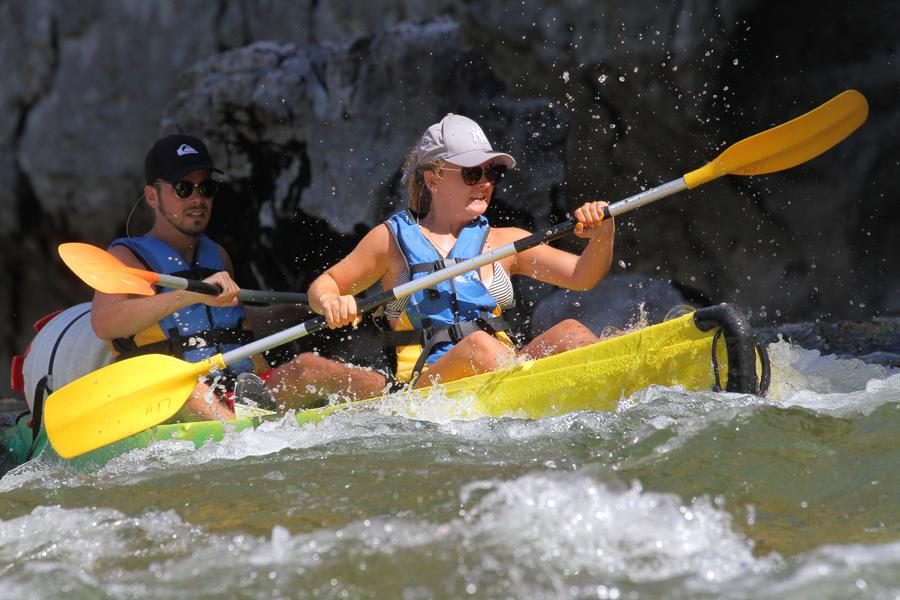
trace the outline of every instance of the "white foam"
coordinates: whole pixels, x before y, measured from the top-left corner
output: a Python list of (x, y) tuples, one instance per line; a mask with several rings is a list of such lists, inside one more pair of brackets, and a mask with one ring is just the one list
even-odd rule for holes
[(782, 340), (768, 346), (772, 365), (772, 382), (768, 397), (775, 404), (782, 406), (797, 406), (832, 415), (867, 414), (885, 403), (895, 401), (900, 391), (900, 370), (855, 359), (844, 359), (831, 355), (822, 355), (819, 351), (800, 348)]
[(818, 350), (807, 350), (782, 340), (767, 346), (772, 365), (772, 381), (769, 396), (778, 399), (786, 397), (797, 391), (806, 390), (822, 393), (842, 393), (864, 390), (868, 381), (875, 379), (884, 379), (900, 371), (881, 365), (867, 363), (861, 360), (849, 358), (839, 358), (833, 355), (822, 355)]
[(152, 478), (156, 472), (168, 470), (173, 466), (187, 467), (222, 461), (238, 461), (245, 458), (271, 455), (287, 449), (301, 449), (322, 446), (343, 440), (365, 438), (377, 438), (385, 436), (390, 432), (390, 422), (377, 413), (366, 411), (340, 411), (318, 423), (298, 425), (293, 412), (289, 412), (280, 418), (264, 422), (257, 427), (236, 431), (227, 427), (223, 439), (214, 443), (206, 442), (198, 450), (191, 441), (169, 440), (157, 441), (142, 449), (137, 449), (114, 458), (95, 473), (100, 477), (111, 478), (126, 476), (131, 480)]
[[(752, 544), (732, 530), (730, 515), (703, 497), (686, 504), (675, 495), (644, 492), (637, 483), (628, 488), (596, 481), (588, 468), (575, 473), (530, 474), (510, 482), (471, 483), (463, 492), (464, 502), (473, 504), (463, 519), (465, 536), (483, 538), (482, 542), (513, 559), (524, 568), (557, 568), (562, 572), (583, 572), (595, 577), (612, 576), (638, 582), (663, 581), (684, 576), (711, 582), (721, 582), (771, 562), (753, 558)], [(521, 548), (530, 548), (524, 557)]]
[(794, 598), (818, 598), (831, 597), (854, 598), (900, 598), (900, 540), (881, 544), (860, 545), (856, 544), (823, 546), (803, 555), (794, 557), (775, 572), (750, 576), (737, 587), (741, 597)]

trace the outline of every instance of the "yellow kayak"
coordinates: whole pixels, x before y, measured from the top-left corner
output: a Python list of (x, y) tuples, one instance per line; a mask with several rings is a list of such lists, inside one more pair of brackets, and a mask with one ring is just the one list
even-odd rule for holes
[[(536, 419), (577, 411), (613, 411), (619, 400), (651, 386), (679, 386), (689, 391), (712, 390), (763, 395), (768, 385), (768, 360), (764, 349), (757, 341), (744, 316), (731, 305), (721, 304), (691, 312), (674, 319), (553, 356), (522, 362), (501, 370), (416, 390), (406, 390), (366, 400), (339, 403), (296, 413), (297, 424), (315, 423), (337, 411), (372, 408), (380, 402), (401, 399), (405, 415), (412, 415), (437, 395), (446, 400), (458, 400), (463, 410), (452, 416), (461, 418), (500, 417)], [(159, 425), (74, 459), (75, 464), (98, 464), (129, 450), (146, 446), (157, 440), (170, 439), (191, 440), (198, 447), (207, 442), (222, 440), (227, 425), (217, 421)], [(36, 435), (28, 425), (30, 415), (26, 413), (3, 437), (4, 445), (19, 464), (39, 454), (46, 446), (46, 436), (41, 430)], [(227, 424), (228, 428), (240, 430), (278, 416), (243, 417)]]
[[(695, 311), (671, 320), (549, 357), (528, 361), (500, 370), (421, 389), (399, 391), (412, 409), (436, 393), (450, 399), (467, 400), (469, 417), (512, 417), (534, 419), (582, 410), (613, 411), (619, 400), (651, 386), (680, 386), (690, 391), (711, 390), (764, 395), (768, 382), (768, 359), (764, 349), (757, 341), (744, 316), (730, 304), (720, 304)], [(299, 423), (314, 422), (338, 410), (362, 406), (378, 401), (380, 397), (356, 402), (339, 404), (298, 413), (297, 419)]]

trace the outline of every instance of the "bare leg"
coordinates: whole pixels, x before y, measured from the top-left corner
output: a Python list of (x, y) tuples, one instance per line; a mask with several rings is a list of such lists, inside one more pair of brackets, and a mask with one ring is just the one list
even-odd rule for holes
[(566, 319), (535, 338), (521, 350), (521, 354), (531, 358), (540, 358), (594, 343), (600, 340), (590, 330), (578, 321), (573, 319)]
[(194, 389), (183, 407), (176, 415), (174, 420), (179, 421), (214, 420), (230, 420), (236, 418), (233, 410), (214, 393), (207, 384), (199, 383)]
[(364, 399), (381, 394), (387, 384), (385, 376), (376, 371), (325, 358), (312, 353), (302, 353), (293, 360), (275, 369), (267, 381), (267, 385), (274, 393), (280, 408), (293, 409), (309, 408), (321, 405), (324, 398), (334, 393), (352, 399)]
[(419, 378), (414, 387), (419, 388), (431, 385), (434, 381), (447, 382), (469, 376), (494, 370), (514, 356), (513, 350), (491, 335), (483, 331), (477, 331), (468, 335), (442, 356)]

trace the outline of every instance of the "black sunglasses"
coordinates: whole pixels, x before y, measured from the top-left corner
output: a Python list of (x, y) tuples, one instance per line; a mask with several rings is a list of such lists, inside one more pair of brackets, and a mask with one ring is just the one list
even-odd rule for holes
[(494, 185), (498, 184), (502, 179), (507, 171), (507, 166), (495, 163), (484, 168), (480, 166), (455, 168), (443, 166), (442, 169), (460, 171), (463, 180), (466, 185), (473, 186), (479, 183), (484, 175), (488, 182)]
[(189, 198), (196, 189), (200, 196), (206, 198), (213, 198), (219, 189), (220, 182), (211, 179), (207, 179), (195, 184), (187, 180), (180, 180), (173, 183), (162, 181), (171, 187), (176, 195), (180, 198), (185, 199)]

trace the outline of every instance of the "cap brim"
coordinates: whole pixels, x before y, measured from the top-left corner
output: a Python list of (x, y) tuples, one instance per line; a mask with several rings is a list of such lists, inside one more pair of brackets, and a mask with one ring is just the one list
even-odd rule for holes
[(210, 164), (196, 164), (194, 165), (184, 165), (169, 173), (160, 176), (160, 179), (172, 183), (179, 180), (193, 172), (200, 170), (207, 170), (223, 174), (225, 173)]
[(480, 165), (490, 160), (496, 160), (507, 167), (511, 169), (515, 167), (516, 163), (515, 159), (509, 154), (498, 152), (487, 152), (483, 150), (472, 150), (452, 156), (445, 157), (444, 159), (454, 164), (464, 167), (472, 167)]

